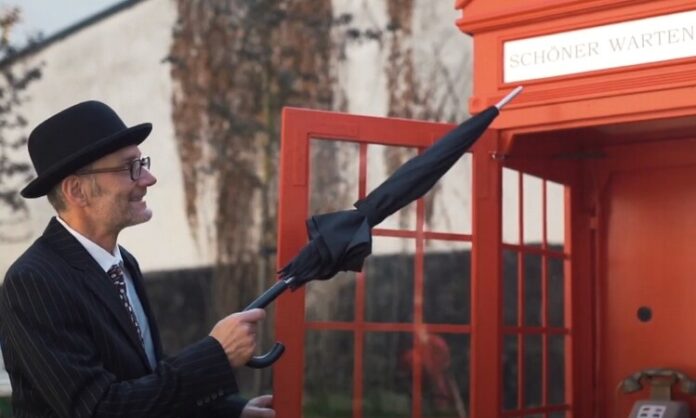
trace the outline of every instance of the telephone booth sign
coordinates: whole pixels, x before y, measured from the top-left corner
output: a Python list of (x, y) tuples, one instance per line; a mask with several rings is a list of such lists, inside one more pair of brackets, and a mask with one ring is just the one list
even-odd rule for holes
[[(385, 220), (373, 230), (373, 251), (361, 273), (344, 273), (326, 282), (313, 282), (277, 301), (276, 337), (287, 345), (287, 352), (274, 368), (276, 408), (289, 416), (406, 417), (449, 416), (459, 417), (544, 415), (559, 418), (572, 409), (568, 303), (570, 253), (565, 244), (568, 195), (563, 184), (504, 167), (497, 155), (498, 134), (490, 128), (473, 148), (441, 179), (438, 188)], [(397, 119), (368, 117), (302, 109), (284, 109), (279, 218), (279, 266), (289, 261), (306, 242), (305, 219), (311, 215), (345, 209), (384, 180), (395, 167), (388, 164), (394, 155), (410, 159), (455, 126), (445, 124)], [(508, 215), (502, 216), (504, 199)]]

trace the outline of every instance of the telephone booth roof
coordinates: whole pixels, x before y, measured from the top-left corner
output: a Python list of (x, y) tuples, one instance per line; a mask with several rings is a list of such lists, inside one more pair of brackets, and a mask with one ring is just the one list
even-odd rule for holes
[[(516, 84), (525, 84), (525, 92), (493, 126), (505, 131), (504, 138), (510, 143), (516, 134), (574, 128), (618, 125), (605, 130), (614, 132), (627, 122), (655, 120), (644, 126), (660, 130), (672, 130), (692, 126), (689, 117), (696, 114), (693, 89), (696, 84), (696, 55), (693, 51), (693, 28), (694, 2), (679, 0), (652, 1), (638, 0), (603, 0), (507, 1), (459, 0), (455, 6), (462, 11), (462, 17), (456, 22), (459, 28), (474, 38), (474, 92), (470, 102), (470, 110), (474, 113), (480, 111)], [(649, 55), (660, 42), (683, 40), (683, 47), (675, 43), (675, 54), (637, 64), (643, 57), (612, 55), (608, 47), (604, 57), (601, 50), (578, 50), (574, 61), (570, 59), (556, 75), (530, 72), (525, 79), (505, 83), (505, 73), (510, 57), (504, 57), (506, 49), (521, 51), (519, 42), (550, 35), (546, 40), (559, 46), (576, 45), (586, 36), (610, 37), (617, 33), (626, 34), (643, 43), (631, 45), (638, 55)], [(646, 31), (663, 21), (684, 32), (650, 34)], [(597, 64), (588, 71), (572, 71), (568, 67), (584, 65), (592, 51), (596, 52)], [(601, 61), (615, 60), (612, 66)]]

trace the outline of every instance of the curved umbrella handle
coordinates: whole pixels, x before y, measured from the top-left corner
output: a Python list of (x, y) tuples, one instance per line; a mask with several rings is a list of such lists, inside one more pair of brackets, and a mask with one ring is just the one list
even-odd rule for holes
[[(244, 309), (245, 311), (256, 308), (264, 308), (274, 300), (290, 286), (294, 278), (290, 276), (290, 278), (276, 282), (275, 284)], [(258, 369), (268, 367), (277, 361), (284, 352), (285, 348), (283, 344), (279, 342), (276, 342), (270, 351), (263, 355), (253, 357), (245, 364), (249, 367)]]
[(255, 356), (250, 359), (246, 364), (246, 366), (251, 368), (260, 369), (268, 367), (275, 363), (285, 351), (285, 347), (282, 343), (276, 342), (268, 353), (259, 356)]

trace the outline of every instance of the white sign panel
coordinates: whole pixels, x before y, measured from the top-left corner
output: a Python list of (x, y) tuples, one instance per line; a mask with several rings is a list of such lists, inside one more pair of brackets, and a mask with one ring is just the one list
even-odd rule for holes
[(504, 44), (504, 82), (514, 82), (565, 75), (597, 70), (614, 68), (696, 56), (696, 10), (595, 27), (506, 42)]

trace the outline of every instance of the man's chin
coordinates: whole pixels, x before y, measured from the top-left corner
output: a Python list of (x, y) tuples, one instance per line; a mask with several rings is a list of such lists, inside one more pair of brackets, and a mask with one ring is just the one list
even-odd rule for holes
[(151, 209), (149, 208), (144, 208), (131, 216), (131, 220), (130, 224), (131, 226), (144, 223), (149, 221), (152, 217), (153, 213)]

